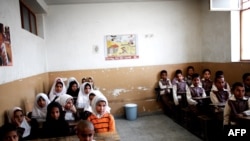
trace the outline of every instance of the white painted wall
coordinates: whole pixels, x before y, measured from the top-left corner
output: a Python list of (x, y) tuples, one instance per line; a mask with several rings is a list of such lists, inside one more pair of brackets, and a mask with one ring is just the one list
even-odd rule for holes
[[(13, 66), (9, 67), (0, 67), (0, 84), (47, 72), (54, 71), (103, 68), (111, 68), (141, 66), (183, 63), (188, 62), (199, 62), (203, 61), (220, 62), (229, 62), (231, 53), (230, 44), (230, 19), (228, 12), (209, 12), (207, 8), (209, 7), (205, 0), (202, 0), (202, 6), (200, 0), (151, 2), (120, 3), (94, 4), (64, 5), (56, 5), (48, 6), (48, 14), (44, 16), (45, 24), (44, 28), (45, 30), (44, 39), (36, 36), (22, 29), (21, 26), (19, 3), (17, 0), (0, 0), (0, 22), (6, 25), (10, 26), (11, 39), (12, 43)], [(132, 34), (137, 34), (138, 38), (139, 55), (140, 59), (112, 61), (105, 61), (104, 50), (104, 36), (112, 34)], [(99, 54), (93, 53), (92, 47), (97, 44), (100, 49)], [(153, 38), (145, 38), (146, 34), (153, 34)]]
[(1, 0), (0, 3), (0, 23), (2, 23), (10, 27), (11, 41), (13, 60), (13, 66), (4, 67), (0, 67), (0, 84), (12, 81), (30, 76), (43, 73), (46, 72), (45, 45), (45, 41), (39, 37), (32, 34), (27, 31), (22, 29), (21, 26), (20, 12), (19, 1), (17, 0)]
[[(200, 45), (201, 47), (200, 1), (198, 0), (191, 0), (187, 1), (144, 2), (124, 3), (89, 4), (67, 5), (51, 5), (48, 9), (48, 14), (45, 18), (46, 24), (46, 42), (48, 62), (48, 70), (51, 71), (74, 70), (83, 69), (108, 68), (136, 66), (158, 65), (167, 64), (172, 64), (190, 62), (200, 62), (202, 59)], [(104, 36), (112, 34), (137, 34), (139, 51), (139, 59), (111, 61), (106, 61), (104, 51), (105, 47)], [(98, 45), (101, 51), (97, 54), (92, 52), (93, 45)], [(145, 34), (153, 34), (153, 38), (145, 38)]]
[(228, 11), (209, 11), (209, 1), (203, 0), (202, 1), (201, 9), (202, 13), (201, 16), (202, 26), (201, 24), (202, 30), (202, 43), (200, 47), (202, 52), (202, 61), (205, 62), (230, 62), (231, 60), (231, 37), (230, 16), (230, 12)]

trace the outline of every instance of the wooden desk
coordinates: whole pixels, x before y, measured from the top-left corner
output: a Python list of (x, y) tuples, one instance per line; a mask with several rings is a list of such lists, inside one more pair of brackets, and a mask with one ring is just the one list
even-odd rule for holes
[(188, 103), (187, 102), (186, 92), (179, 92), (178, 91), (177, 96), (181, 96), (181, 99), (177, 99), (179, 100), (179, 103), (182, 108), (187, 107)]
[[(73, 127), (77, 125), (79, 121), (67, 121), (70, 127)], [(38, 128), (42, 128), (45, 121), (39, 121), (38, 124)]]
[(216, 104), (212, 103), (209, 105), (220, 107), (225, 107), (225, 103), (214, 103)]
[(77, 125), (79, 121), (75, 121), (73, 120), (71, 121), (67, 121), (70, 127), (73, 127)]
[(249, 130), (250, 130), (250, 116), (247, 116), (244, 115), (237, 117), (237, 121), (240, 127), (241, 128), (245, 128)]
[(120, 141), (120, 137), (118, 133), (116, 132), (107, 132), (105, 133), (96, 133), (94, 139), (94, 140), (99, 141)]
[(210, 96), (205, 96), (207, 97), (192, 97), (192, 99), (197, 100), (204, 100), (210, 98)]
[[(108, 132), (106, 133), (96, 133), (94, 137), (94, 140), (97, 141), (120, 141), (120, 137), (118, 133), (116, 132)], [(78, 137), (76, 136), (78, 135), (74, 135), (72, 136), (67, 136), (63, 137), (51, 138), (40, 139), (26, 140), (27, 141), (79, 141)]]

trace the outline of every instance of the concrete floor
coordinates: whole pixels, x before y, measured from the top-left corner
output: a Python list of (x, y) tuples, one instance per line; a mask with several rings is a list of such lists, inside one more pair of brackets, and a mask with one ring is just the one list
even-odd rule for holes
[(115, 118), (117, 131), (119, 133), (121, 140), (122, 141), (202, 141), (201, 139), (194, 135), (165, 115), (163, 114), (158, 114), (154, 115), (151, 115), (138, 117), (135, 121), (130, 121), (124, 118)]

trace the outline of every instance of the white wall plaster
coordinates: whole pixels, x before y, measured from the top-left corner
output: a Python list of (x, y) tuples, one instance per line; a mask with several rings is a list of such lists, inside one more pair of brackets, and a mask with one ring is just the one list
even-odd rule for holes
[(148, 90), (148, 88), (141, 86), (137, 87), (138, 90), (144, 90), (144, 91)]
[(122, 89), (114, 89), (113, 92), (113, 96), (118, 96), (122, 93), (128, 92), (130, 90)]

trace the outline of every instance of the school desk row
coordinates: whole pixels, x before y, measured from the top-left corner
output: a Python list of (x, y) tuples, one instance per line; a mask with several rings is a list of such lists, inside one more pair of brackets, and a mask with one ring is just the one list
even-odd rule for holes
[[(162, 102), (163, 106), (164, 112), (177, 123), (185, 128), (192, 133), (196, 135), (206, 141), (219, 139), (218, 138), (218, 137), (223, 136), (225, 133), (223, 125), (223, 110), (221, 111), (215, 112), (216, 107), (217, 108), (222, 108), (222, 110), (225, 106), (225, 103), (212, 104), (211, 102), (208, 102), (208, 104), (204, 110), (205, 111), (200, 114), (194, 114), (192, 110), (187, 105), (187, 101), (182, 101), (179, 106), (175, 106), (174, 102), (170, 103), (167, 99), (168, 99), (166, 95), (162, 95), (159, 100)], [(238, 117), (238, 120), (240, 124), (240, 127), (248, 127), (250, 128), (250, 116), (244, 115), (246, 116), (242, 116)], [(195, 100), (199, 100), (210, 101), (210, 97), (208, 96), (206, 97), (198, 97), (192, 98)], [(185, 98), (185, 94), (181, 94), (184, 96)], [(250, 134), (250, 129), (249, 131)]]
[[(120, 137), (118, 133), (116, 132), (107, 132), (105, 133), (96, 133), (94, 136), (94, 140), (97, 141), (120, 141)], [(29, 141), (79, 141), (79, 137), (78, 139), (77, 135), (73, 135), (71, 136), (60, 137), (54, 138), (48, 138), (40, 139), (26, 140)]]

